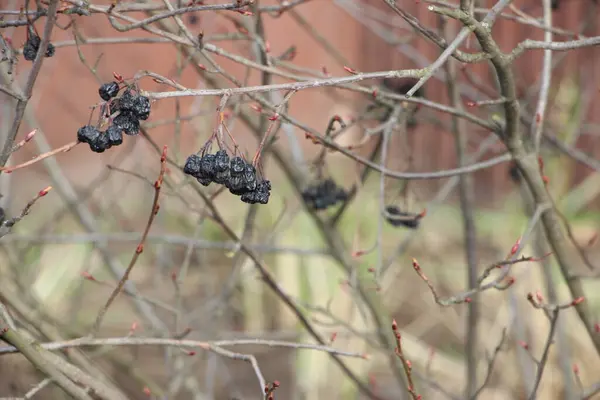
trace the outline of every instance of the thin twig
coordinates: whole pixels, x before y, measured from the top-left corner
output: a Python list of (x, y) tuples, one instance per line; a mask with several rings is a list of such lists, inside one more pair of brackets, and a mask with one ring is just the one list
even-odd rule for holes
[(397, 324), (395, 320), (393, 320), (392, 325), (392, 330), (395, 336), (396, 340), (396, 344), (395, 353), (401, 361), (404, 369), (408, 385), (407, 389), (413, 400), (419, 400), (422, 398), (417, 394), (412, 376), (412, 365), (409, 360), (407, 360), (403, 352), (402, 347), (401, 335)]
[(105, 314), (110, 306), (116, 298), (123, 288), (128, 279), (131, 272), (144, 248), (145, 242), (155, 217), (159, 210), (159, 197), (166, 169), (167, 145), (164, 145), (160, 161), (160, 170), (159, 175), (154, 185), (155, 192), (152, 207), (148, 221), (141, 239), (129, 264), (122, 277), (119, 281), (117, 286), (110, 296), (106, 303), (101, 309), (98, 314), (95, 323), (91, 332), (92, 336), (96, 334), (99, 329)]
[(538, 365), (537, 373), (532, 391), (527, 400), (535, 400), (537, 393), (538, 388), (541, 381), (544, 370), (548, 360), (549, 352), (550, 347), (553, 341), (554, 335), (556, 329), (559, 313), (560, 308), (557, 308), (552, 311), (552, 315), (550, 321), (550, 329), (543, 352), (542, 356)]
[(4, 167), (10, 156), (10, 152), (19, 130), (28, 102), (32, 95), (34, 86), (42, 66), (45, 55), (56, 20), (56, 14), (59, 0), (50, 0), (47, 12), (47, 16), (43, 36), (39, 45), (36, 57), (33, 62), (31, 69), (20, 99), (17, 102), (14, 118), (11, 126), (2, 145), (2, 150), (0, 154), (0, 167)]

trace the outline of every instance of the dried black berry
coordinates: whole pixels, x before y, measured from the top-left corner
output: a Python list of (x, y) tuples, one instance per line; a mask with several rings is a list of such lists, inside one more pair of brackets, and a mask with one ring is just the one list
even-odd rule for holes
[(127, 89), (119, 99), (119, 110), (124, 111), (134, 111), (134, 109), (136, 102), (136, 95), (132, 94), (131, 90)]
[(207, 178), (213, 179), (215, 172), (215, 154), (207, 154), (201, 158), (200, 165), (200, 176)]
[(227, 171), (215, 172), (215, 173), (213, 177), (213, 181), (218, 184), (226, 185), (227, 183), (231, 178), (229, 171), (230, 170), (225, 170)]
[(117, 116), (114, 120), (114, 124), (123, 130), (125, 134), (132, 136), (139, 134), (140, 125), (138, 120), (131, 114), (122, 111), (122, 113)]
[(115, 97), (118, 93), (119, 89), (119, 85), (117, 82), (113, 81), (113, 82), (106, 83), (100, 86), (99, 90), (98, 91), (101, 98), (106, 101), (110, 100), (110, 99)]
[(37, 50), (41, 44), (41, 38), (38, 36), (34, 34), (30, 34), (29, 39), (28, 37), (27, 43), (33, 47)]
[(96, 140), (99, 135), (100, 135), (100, 131), (95, 127), (90, 125), (87, 125), (80, 128), (79, 129), (77, 133), (77, 138), (79, 142), (87, 143), (91, 143)]
[(187, 158), (183, 171), (186, 174), (196, 177), (200, 175), (200, 167), (201, 157), (195, 154), (192, 154)]
[(147, 120), (149, 116), (151, 107), (149, 97), (142, 96), (134, 97), (134, 102), (132, 110), (134, 114), (138, 120)]
[(309, 207), (318, 210), (322, 210), (334, 205), (338, 202), (346, 200), (347, 194), (342, 188), (338, 187), (332, 179), (326, 179), (310, 186), (305, 189), (302, 194), (303, 198)]
[(197, 177), (197, 181), (204, 186), (209, 186), (212, 181), (210, 178), (199, 177), (198, 179)]
[(97, 136), (95, 140), (89, 143), (91, 151), (98, 153), (101, 153), (110, 148), (111, 146), (109, 139), (107, 134), (99, 134), (101, 135)]
[(243, 176), (245, 183), (245, 187), (246, 191), (251, 191), (255, 190), (257, 185), (256, 178), (256, 172), (255, 167), (249, 164), (246, 164)]
[(123, 143), (123, 138), (122, 129), (115, 125), (110, 125), (108, 129), (106, 131), (106, 136), (108, 137), (110, 145), (113, 146), (117, 146)]
[(241, 200), (246, 203), (253, 204), (267, 204), (269, 200), (270, 195), (271, 185), (270, 181), (266, 180), (258, 183), (256, 189), (252, 191), (245, 193), (241, 195)]
[(230, 173), (232, 177), (241, 175), (244, 171), (246, 166), (246, 162), (240, 157), (233, 157), (230, 162)]
[(48, 43), (47, 49), (45, 55), (45, 57), (53, 57), (53, 56), (55, 53), (55, 47), (52, 43)]
[(217, 172), (221, 172), (228, 171), (229, 169), (230, 160), (228, 155), (226, 151), (224, 150), (220, 150), (216, 152), (215, 157), (215, 171)]
[[(31, 34), (25, 44), (23, 51), (24, 58), (29, 61), (33, 61), (36, 57), (41, 43), (40, 37), (34, 34)], [(55, 53), (55, 47), (49, 42), (45, 53), (45, 57), (52, 57)]]
[(229, 181), (227, 182), (226, 186), (232, 194), (237, 195), (241, 195), (248, 192), (246, 188), (246, 184), (245, 180), (243, 176), (231, 176)]
[[(386, 212), (391, 216), (386, 216), (386, 220), (393, 226), (397, 227), (400, 226), (404, 226), (410, 228), (415, 229), (419, 226), (420, 222), (421, 216), (418, 214), (409, 213), (401, 211), (398, 207), (394, 206), (386, 206)], [(394, 217), (405, 217), (403, 218), (392, 218)]]
[(37, 54), (37, 49), (32, 46), (28, 44), (27, 44), (24, 46), (23, 53), (25, 60), (29, 61), (33, 61), (35, 58)]

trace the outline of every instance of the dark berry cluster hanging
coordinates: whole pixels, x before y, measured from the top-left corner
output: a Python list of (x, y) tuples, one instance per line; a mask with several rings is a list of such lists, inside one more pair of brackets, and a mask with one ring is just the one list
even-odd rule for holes
[(93, 152), (100, 153), (111, 148), (111, 147), (120, 145), (123, 141), (122, 130), (115, 125), (110, 125), (106, 131), (101, 131), (94, 126), (87, 125), (80, 128), (77, 133), (77, 137), (78, 141), (89, 144), (90, 148)]
[(251, 204), (267, 204), (270, 196), (271, 184), (269, 180), (263, 180), (258, 178), (256, 168), (237, 155), (230, 158), (226, 151), (221, 149), (214, 154), (205, 154), (201, 156), (196, 154), (191, 155), (187, 159), (183, 170), (185, 174), (192, 176), (198, 180), (202, 185), (207, 186), (214, 182), (226, 186), (232, 194), (240, 196), (243, 202)]
[(77, 137), (80, 142), (89, 144), (91, 150), (97, 153), (101, 153), (113, 147), (122, 144), (123, 140), (123, 133), (131, 136), (139, 134), (140, 125), (139, 121), (148, 119), (151, 107), (149, 98), (138, 93), (127, 87), (119, 98), (117, 97), (119, 92), (122, 88), (116, 80), (108, 83), (102, 84), (98, 90), (99, 96), (107, 103), (103, 105), (103, 112), (111, 122), (107, 129), (103, 131), (93, 126), (89, 125), (83, 126), (78, 130)]
[(347, 201), (348, 196), (345, 190), (337, 185), (331, 178), (318, 181), (310, 185), (302, 192), (302, 196), (307, 205), (311, 208), (317, 210), (323, 210), (332, 206), (341, 201)]
[(385, 216), (386, 219), (392, 226), (397, 227), (402, 226), (414, 229), (418, 228), (421, 219), (424, 214), (417, 214), (401, 211), (397, 206), (391, 205), (386, 207), (386, 211), (388, 215)]
[[(23, 49), (23, 55), (26, 60), (31, 61), (35, 60), (36, 57), (41, 44), (41, 40), (39, 36), (34, 33), (30, 32), (30, 33), (26, 42)], [(49, 43), (48, 44), (46, 51), (44, 55), (46, 57), (52, 57), (55, 53), (55, 48), (53, 44)]]

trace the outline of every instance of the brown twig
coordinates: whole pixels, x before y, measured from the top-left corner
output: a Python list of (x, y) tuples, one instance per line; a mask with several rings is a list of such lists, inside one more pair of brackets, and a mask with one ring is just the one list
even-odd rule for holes
[(159, 210), (159, 198), (163, 180), (166, 171), (167, 149), (166, 144), (163, 148), (160, 160), (160, 170), (159, 175), (154, 184), (155, 193), (151, 211), (147, 224), (141, 239), (129, 264), (117, 286), (103, 307), (99, 312), (92, 330), (91, 335), (95, 335), (99, 329), (105, 314), (110, 306), (121, 291), (127, 280), (140, 255), (143, 251), (145, 242), (155, 217)]
[[(56, 155), (56, 154), (70, 151), (73, 148), (81, 142), (75, 141), (45, 153), (39, 155), (31, 159), (26, 162), (13, 166), (5, 167), (0, 167), (0, 171), (6, 173), (10, 173), (16, 170), (24, 168), (32, 165), (49, 157)], [(28, 137), (31, 133), (30, 132), (24, 140), (18, 143), (31, 140), (32, 137)]]
[[(541, 381), (544, 370), (547, 363), (549, 354), (550, 346), (552, 345), (557, 325), (558, 318), (560, 310), (572, 306), (571, 304), (566, 307), (557, 306), (551, 310), (550, 325), (550, 329), (542, 355), (541, 359), (537, 365), (537, 370), (536, 377), (534, 382), (532, 391), (528, 397), (528, 400), (535, 400), (538, 388)], [(533, 304), (534, 304), (532, 300), (529, 301)], [(529, 294), (527, 299), (529, 300)]]
[(256, 167), (258, 166), (260, 159), (266, 143), (270, 136), (272, 130), (279, 118), (279, 113), (284, 106), (288, 103), (291, 98), (298, 90), (290, 90), (285, 96), (281, 102), (277, 107), (274, 115), (268, 119), (271, 121), (260, 143), (257, 151), (252, 161), (252, 165)]
[(412, 366), (411, 361), (407, 360), (402, 350), (401, 335), (395, 320), (393, 320), (392, 325), (392, 329), (396, 340), (396, 344), (395, 353), (401, 361), (404, 369), (408, 385), (407, 389), (413, 400), (421, 400), (421, 396), (416, 392), (412, 375)]
[(36, 202), (47, 194), (52, 190), (52, 186), (49, 186), (44, 189), (38, 192), (34, 198), (29, 201), (18, 216), (4, 220), (5, 221), (0, 221), (0, 228), (9, 228), (5, 231), (0, 231), (0, 238), (6, 235), (14, 225), (21, 221), (30, 211), (30, 210)]
[(12, 147), (19, 130), (28, 102), (32, 95), (34, 86), (42, 66), (45, 55), (56, 19), (56, 14), (58, 6), (58, 0), (50, 0), (47, 12), (47, 17), (43, 35), (35, 58), (24, 89), (20, 94), (20, 98), (17, 102), (14, 118), (11, 126), (2, 145), (2, 150), (0, 154), (0, 167), (4, 167), (10, 156)]
[[(484, 278), (478, 278), (480, 284), (476, 287), (462, 293), (451, 296), (443, 299), (438, 293), (435, 287), (422, 270), (417, 260), (413, 258), (412, 262), (413, 268), (417, 274), (428, 286), (437, 304), (444, 307), (464, 303), (471, 303), (473, 295), (493, 288), (500, 290), (506, 290), (515, 282), (514, 278), (508, 276), (510, 269), (505, 268), (499, 276), (489, 283), (482, 285), (481, 282)], [(507, 260), (493, 264), (485, 269), (484, 275), (488, 276), (491, 271), (495, 268), (509, 267), (520, 262), (535, 261), (536, 259), (529, 257), (524, 257), (516, 260)], [(508, 277), (506, 284), (501, 285), (501, 282)]]

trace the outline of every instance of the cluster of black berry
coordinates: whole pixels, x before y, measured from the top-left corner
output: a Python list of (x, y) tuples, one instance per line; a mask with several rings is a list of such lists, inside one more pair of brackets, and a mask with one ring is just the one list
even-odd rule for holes
[[(33, 61), (36, 57), (41, 43), (40, 37), (34, 34), (30, 34), (24, 46), (23, 51), (24, 58), (29, 61)], [(49, 42), (45, 53), (45, 57), (52, 57), (55, 53), (55, 47)]]
[(109, 103), (108, 107), (110, 115), (118, 113), (106, 131), (101, 131), (96, 127), (89, 125), (84, 126), (79, 129), (77, 133), (77, 137), (80, 142), (89, 144), (91, 150), (97, 153), (101, 153), (113, 147), (122, 144), (123, 140), (123, 132), (128, 135), (138, 135), (140, 126), (139, 121), (148, 119), (150, 112), (150, 102), (148, 98), (132, 92), (130, 89), (126, 89), (121, 97), (117, 98), (120, 87), (118, 83), (114, 81), (101, 85), (98, 91), (101, 98)]
[[(149, 98), (133, 92), (127, 88), (120, 97), (111, 101), (110, 106), (110, 114), (119, 113), (114, 119), (113, 123), (123, 130), (127, 135), (138, 135), (140, 126), (140, 120), (147, 120), (150, 114), (151, 106)], [(112, 82), (100, 86), (99, 93), (101, 98), (107, 101), (116, 96), (119, 90), (118, 82)]]
[(240, 157), (230, 157), (225, 150), (220, 150), (213, 154), (208, 154), (201, 156), (194, 154), (187, 158), (184, 168), (184, 173), (195, 177), (201, 185), (208, 186), (212, 182), (226, 186), (232, 194), (240, 196), (243, 202), (251, 204), (267, 204), (270, 196), (271, 184), (269, 180), (259, 180), (257, 176), (255, 167), (248, 163)]
[(340, 187), (338, 187), (332, 179), (325, 179), (308, 186), (302, 193), (302, 197), (309, 207), (316, 210), (321, 210), (326, 209), (334, 205), (338, 202), (347, 200), (348, 195), (344, 189)]
[(391, 225), (396, 227), (403, 226), (414, 229), (418, 228), (422, 215), (418, 214), (409, 213), (402, 211), (396, 206), (391, 205), (386, 207), (386, 212), (390, 216), (386, 215), (386, 219)]
[(91, 150), (97, 153), (101, 153), (115, 146), (122, 144), (123, 140), (122, 130), (114, 124), (109, 126), (107, 130), (103, 132), (94, 126), (88, 125), (82, 127), (77, 131), (77, 141), (89, 144)]

